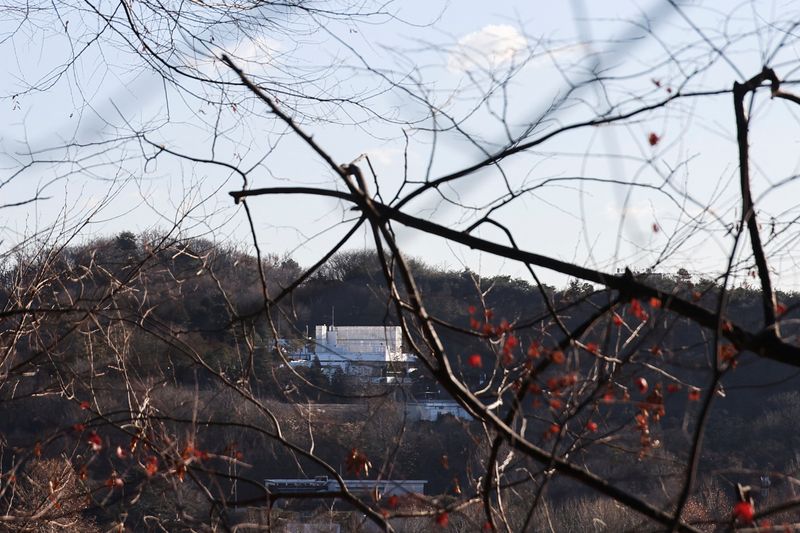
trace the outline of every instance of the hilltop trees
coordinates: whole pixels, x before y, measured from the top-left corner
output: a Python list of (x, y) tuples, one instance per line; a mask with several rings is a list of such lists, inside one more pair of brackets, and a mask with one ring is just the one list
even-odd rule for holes
[[(762, 526), (765, 520), (797, 520), (791, 443), (768, 435), (792, 424), (779, 408), (794, 412), (793, 379), (800, 358), (793, 296), (795, 277), (796, 176), (785, 156), (796, 137), (796, 12), (769, 18), (761, 3), (714, 10), (669, 1), (650, 13), (634, 10), (618, 34), (575, 7), (579, 38), (567, 43), (526, 35), (524, 26), (496, 25), (422, 52), (393, 47), (389, 68), (336, 34), (345, 26), (357, 34), (359, 21), (396, 23), (392, 4), (317, 2), (170, 5), (142, 3), (9, 6), (18, 19), (4, 42), (12, 47), (56, 20), (63, 56), (46, 56), (46, 65), (21, 62), (25, 84), (7, 95), (13, 111), (34, 101), (29, 120), (49, 111), (36, 96), (69, 85), (80, 121), (55, 147), (27, 139), (0, 184), (16, 197), (0, 206), (9, 239), (1, 251), (0, 404), (7, 425), (0, 440), (2, 523), (9, 528), (52, 527), (57, 502), (77, 523), (188, 530), (233, 528), (241, 506), (262, 506), (269, 525), (275, 501), (262, 484), (265, 477), (325, 475), (341, 483), (336, 498), (382, 529), (430, 527), (516, 531), (591, 527), (673, 531)], [(324, 321), (332, 302), (353, 321), (400, 325), (421, 377), (407, 388), (374, 384), (345, 392), (318, 369), (300, 371), (288, 364), (287, 339), (303, 344), (305, 326)], [(110, 111), (100, 111), (91, 96), (107, 76), (137, 82), (111, 65), (128, 60), (143, 79), (160, 80), (161, 105), (115, 99)], [(435, 494), (395, 499), (351, 493), (342, 478), (436, 476)], [(131, 196), (161, 220), (161, 230), (84, 241), (91, 225), (129, 209)], [(412, 424), (401, 405), (421, 399), (417, 387), (460, 404), (471, 420)], [(309, 50), (271, 43), (285, 34), (313, 39), (327, 34), (349, 60), (306, 69)], [(65, 184), (65, 204), (50, 223), (17, 231), (12, 219), (22, 209), (44, 205), (55, 184)], [(758, 494), (754, 516), (737, 513), (733, 485), (766, 474), (786, 484)], [(280, 253), (273, 239), (286, 225), (314, 258), (301, 263)], [(239, 222), (252, 240), (246, 251), (222, 246), (231, 219)], [(457, 275), (413, 258), (420, 250), (458, 262)], [(148, 189), (153, 172), (180, 176), (181, 189)], [(50, 179), (30, 191), (10, 188), (33, 173)], [(311, 404), (324, 399), (349, 407), (327, 415)], [(39, 507), (18, 504), (21, 495), (44, 494)], [(59, 490), (81, 496), (81, 504), (59, 504)], [(92, 195), (70, 189), (88, 177)], [(390, 138), (381, 152), (365, 143)], [(531, 109), (532, 93), (549, 95)], [(85, 136), (92, 119), (100, 136)], [(84, 74), (95, 64), (105, 75)]]

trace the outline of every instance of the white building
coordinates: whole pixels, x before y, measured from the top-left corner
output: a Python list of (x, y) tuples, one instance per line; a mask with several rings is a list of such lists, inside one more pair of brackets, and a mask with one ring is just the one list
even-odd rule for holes
[(346, 371), (353, 371), (355, 367), (365, 367), (370, 368), (385, 367), (394, 363), (404, 363), (408, 361), (408, 355), (402, 352), (402, 329), (398, 326), (338, 326), (316, 325), (315, 330), (315, 355), (323, 366), (334, 367), (339, 367)]
[(315, 337), (308, 340), (313, 342), (312, 350), (305, 348), (290, 355), (292, 366), (310, 366), (316, 357), (324, 369), (328, 371), (339, 369), (348, 374), (355, 374), (377, 381), (394, 381), (408, 370), (407, 364), (411, 357), (402, 351), (402, 331), (400, 326), (338, 326), (316, 325), (315, 330)]

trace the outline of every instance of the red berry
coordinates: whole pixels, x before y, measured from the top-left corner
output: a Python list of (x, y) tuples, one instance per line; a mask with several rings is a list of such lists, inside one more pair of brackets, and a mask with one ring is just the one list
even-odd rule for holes
[(755, 512), (752, 504), (748, 502), (741, 502), (736, 503), (733, 509), (733, 514), (734, 518), (746, 523), (751, 523), (753, 520)]

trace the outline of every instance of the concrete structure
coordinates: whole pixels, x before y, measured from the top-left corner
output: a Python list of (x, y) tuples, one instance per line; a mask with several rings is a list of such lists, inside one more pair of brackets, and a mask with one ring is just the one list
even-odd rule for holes
[(339, 369), (348, 374), (361, 376), (369, 381), (382, 382), (394, 382), (404, 378), (406, 373), (410, 356), (402, 351), (402, 329), (398, 326), (339, 326), (317, 325), (311, 346), (290, 355), (294, 366), (310, 366), (316, 358), (328, 373)]
[[(376, 494), (380, 497), (393, 495), (400, 496), (411, 494), (424, 494), (424, 490), (427, 480), (377, 480), (360, 479), (356, 480), (344, 480), (345, 485), (350, 492), (360, 496)], [(338, 481), (334, 479), (330, 479), (325, 476), (319, 476), (313, 479), (265, 479), (264, 483), (269, 493), (273, 495), (309, 494), (318, 494), (322, 497), (331, 494), (340, 492), (341, 488)]]
[(311, 367), (317, 358), (325, 374), (332, 375), (338, 370), (367, 382), (380, 383), (398, 383), (404, 381), (413, 370), (410, 366), (411, 356), (402, 350), (402, 330), (400, 326), (340, 326), (316, 325), (314, 338), (308, 337), (308, 344), (299, 350), (289, 354), (290, 364), (295, 367)]
[(408, 356), (402, 352), (402, 332), (400, 326), (338, 326), (316, 325), (315, 330), (315, 354), (323, 365), (330, 364), (373, 364), (377, 363), (385, 364), (408, 361)]

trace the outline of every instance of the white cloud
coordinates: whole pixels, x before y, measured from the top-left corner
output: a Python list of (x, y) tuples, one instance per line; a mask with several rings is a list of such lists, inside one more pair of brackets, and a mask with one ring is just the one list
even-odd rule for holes
[(398, 159), (402, 157), (403, 152), (401, 148), (381, 147), (379, 148), (374, 148), (367, 150), (366, 155), (368, 155), (373, 163), (380, 166), (389, 166), (395, 163)]
[(267, 37), (257, 37), (241, 40), (232, 51), (232, 55), (241, 61), (255, 65), (262, 65), (270, 63), (281, 48), (280, 42)]
[(281, 52), (281, 43), (268, 37), (247, 37), (238, 41), (234, 41), (222, 46), (211, 55), (205, 54), (198, 54), (193, 57), (189, 57), (187, 61), (188, 66), (193, 67), (203, 74), (210, 77), (217, 77), (221, 71), (230, 74), (230, 70), (217, 59), (223, 54), (230, 56), (239, 67), (249, 74), (262, 74), (270, 67)]
[(448, 69), (453, 72), (464, 72), (476, 70), (494, 70), (512, 61), (521, 52), (527, 50), (528, 44), (527, 39), (515, 27), (508, 25), (487, 25), (479, 30), (463, 36), (448, 56)]

